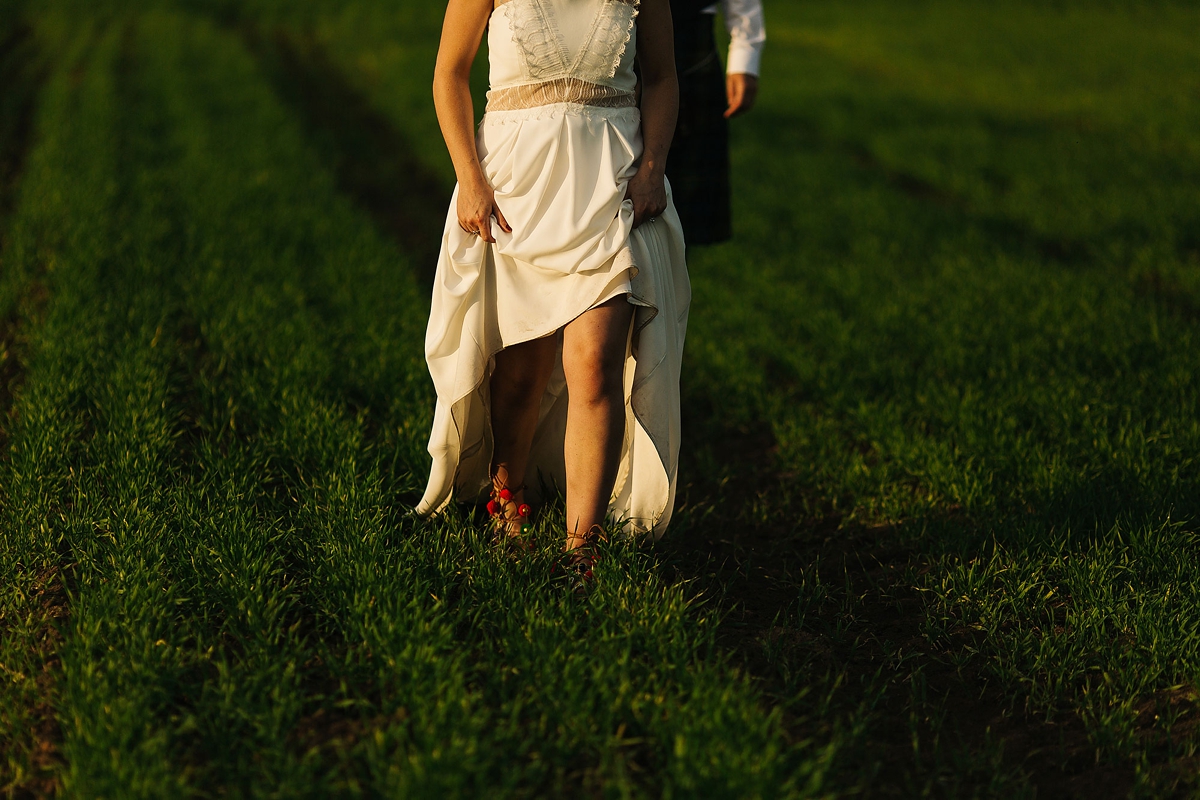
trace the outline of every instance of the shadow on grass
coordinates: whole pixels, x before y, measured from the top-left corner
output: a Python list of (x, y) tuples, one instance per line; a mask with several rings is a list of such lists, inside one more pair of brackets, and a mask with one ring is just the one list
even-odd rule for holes
[[(29, 583), (22, 588), (25, 595), (22, 646), (28, 650), (17, 655), (26, 667), (37, 672), (29, 676), (33, 691), (25, 710), (27, 728), (0, 736), (0, 769), (22, 762), (26, 773), (20, 777), (2, 775), (15, 781), (4, 788), (9, 797), (51, 797), (60, 791), (58, 776), (61, 765), (59, 746), (61, 735), (54, 702), (61, 626), (67, 615), (67, 595), (61, 566), (48, 566), (32, 576), (20, 573)], [(0, 44), (0, 259), (0, 269), (6, 269), (7, 230), (16, 207), (19, 186), (34, 139), (38, 96), (48, 73), (29, 26), (19, 22)], [(38, 314), (47, 297), (39, 275), (34, 275), (18, 288), (13, 303), (0, 320), (0, 459), (7, 444), (14, 394), (21, 383), (25, 327)], [(11, 632), (0, 626), (0, 641), (7, 639)]]
[[(1135, 292), (1140, 296), (1152, 300), (1179, 317), (1191, 323), (1200, 322), (1200, 298), (1193, 296), (1187, 287), (1175, 276), (1158, 268), (1154, 268), (1140, 275), (1134, 285)], [(1183, 247), (1191, 247), (1190, 242), (1180, 248), (1185, 260), (1190, 260), (1200, 267), (1200, 255), (1189, 250), (1184, 250)]]
[(0, 84), (6, 88), (0, 99), (0, 190), (0, 219), (8, 217), (14, 207), (17, 186), (31, 143), (38, 90), (43, 82), (45, 74), (39, 63), (31, 29), (22, 24), (15, 27), (0, 44)]
[[(928, 630), (926, 604), (916, 586), (932, 566), (913, 540), (928, 525), (970, 530), (975, 523), (953, 508), (936, 517), (872, 526), (848, 521), (833, 504), (821, 501), (776, 466), (776, 444), (766, 426), (722, 428), (717, 418), (695, 413), (709, 403), (693, 395), (689, 431), (704, 435), (684, 456), (676, 529), (655, 547), (667, 568), (719, 603), (726, 612), (718, 642), (747, 668), (770, 699), (784, 709), (793, 738), (823, 740), (833, 735), (832, 720), (857, 718), (868, 726), (861, 746), (841, 755), (842, 784), (855, 784), (868, 796), (977, 796), (1008, 796), (1024, 785), (1041, 797), (1126, 798), (1134, 784), (1133, 766), (1097, 764), (1095, 749), (1079, 719), (1067, 713), (1051, 721), (1020, 706), (1018, 697), (991, 678), (980, 658), (961, 658), (978, 647), (978, 632), (961, 626), (934, 633)], [(708, 471), (714, 455), (725, 461), (719, 477)]]
[[(777, 703), (795, 706), (796, 738), (821, 738), (822, 713), (808, 713), (824, 699), (797, 700), (803, 691), (840, 683), (841, 699), (832, 704), (848, 717), (869, 701), (867, 748), (848, 763), (870, 796), (916, 796), (952, 784), (951, 795), (993, 790), (996, 776), (1016, 774), (1041, 797), (1126, 797), (1134, 786), (1133, 763), (1103, 764), (1081, 721), (1068, 711), (1050, 721), (1023, 708), (1021, 689), (991, 678), (974, 632), (962, 626), (936, 632), (918, 588), (935, 563), (920, 533), (940, 528), (954, 533), (935, 538), (982, 556), (988, 545), (979, 524), (956, 509), (873, 527), (854, 522), (778, 466), (777, 444), (767, 423), (729, 424), (719, 416), (738, 389), (718, 380), (710, 385), (693, 385), (684, 401), (686, 435), (677, 527), (658, 548), (667, 563), (728, 609), (721, 644), (740, 656)], [(860, 142), (827, 134), (809, 119), (778, 115), (753, 128), (762, 152), (808, 151), (820, 155), (869, 193), (884, 187), (909, 200), (911, 220), (934, 252), (944, 231), (975, 230), (995, 250), (1067, 270), (1103, 266), (1103, 244), (1046, 234), (1025, 221), (974, 208), (970, 199), (884, 162)], [(1113, 470), (1036, 502), (1036, 517), (1092, 531), (1151, 501), (1137, 496), (1141, 486)], [(1138, 290), (1189, 319), (1194, 308), (1166, 278), (1152, 274)], [(771, 393), (809, 402), (786, 364), (775, 365), (767, 354), (759, 370), (770, 377)], [(1147, 697), (1137, 724), (1139, 738), (1154, 739), (1153, 709), (1166, 702)], [(771, 229), (787, 230), (792, 209), (780, 209)], [(1109, 234), (1134, 240), (1146, 232), (1120, 230)], [(1035, 137), (1037, 128), (993, 132)], [(1190, 254), (1191, 239), (1180, 246)]]
[(269, 31), (244, 23), (235, 26), (280, 98), (298, 115), (309, 139), (336, 178), (338, 188), (373, 218), (380, 230), (402, 247), (418, 270), (423, 286), (432, 285), (450, 192), (438, 176), (413, 155), (404, 135), (341, 74), (312, 35), (293, 35), (281, 30)]
[[(3, 268), (7, 246), (7, 227), (15, 207), (19, 183), (32, 142), (37, 96), (45, 77), (45, 71), (39, 60), (31, 29), (19, 23), (0, 44), (0, 131), (0, 268)], [(36, 283), (23, 289), (13, 308), (3, 309), (4, 315), (0, 322), (0, 446), (7, 440), (6, 431), (13, 392), (20, 381), (20, 359), (16, 352), (19, 347), (22, 306), (40, 305), (39, 298), (43, 289)]]
[[(921, 105), (911, 98), (903, 98), (904, 114), (886, 107), (870, 118), (855, 119), (861, 130), (855, 134), (830, 131), (824, 117), (862, 113), (841, 108), (836, 98), (824, 100), (824, 107), (814, 107), (801, 114), (783, 114), (766, 109), (755, 110), (759, 122), (746, 134), (755, 138), (754, 149), (768, 152), (809, 151), (851, 161), (861, 172), (861, 179), (880, 182), (919, 206), (919, 214), (948, 230), (974, 229), (1000, 251), (1017, 258), (1034, 258), (1062, 268), (1080, 269), (1103, 264), (1112, 257), (1107, 249), (1113, 240), (1147, 241), (1158, 235), (1146, 220), (1125, 220), (1098, 231), (1079, 235), (1064, 235), (1042, 230), (1031, 220), (1009, 215), (1001, 210), (982, 208), (965, 194), (890, 162), (868, 143), (873, 128), (888, 136), (894, 127), (903, 130), (977, 129), (986, 140), (1013, 142), (1015, 149), (1027, 148), (1031, 151), (1073, 129), (1064, 123), (1028, 121), (1018, 122), (977, 113), (965, 115), (931, 104)], [(1089, 134), (1088, 141), (1096, 143), (1095, 158), (1125, 165), (1140, 159), (1149, 171), (1159, 171), (1164, 181), (1175, 178), (1163, 156), (1139, 152), (1121, 138)], [(1001, 173), (1003, 167), (978, 162), (968, 168), (978, 171), (972, 176), (987, 187), (992, 197), (999, 198), (1011, 193), (1015, 177)], [(1176, 234), (1175, 248), (1181, 260), (1200, 258), (1199, 240), (1184, 223)], [(1109, 180), (1133, 182), (1143, 178), (1119, 171)], [(956, 167), (953, 162), (945, 163), (948, 170)]]

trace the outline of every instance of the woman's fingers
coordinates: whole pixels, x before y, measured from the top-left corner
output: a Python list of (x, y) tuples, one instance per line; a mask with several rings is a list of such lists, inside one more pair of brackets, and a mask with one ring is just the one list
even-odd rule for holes
[(661, 215), (666, 210), (667, 206), (665, 199), (657, 198), (651, 200), (643, 199), (634, 201), (634, 218), (633, 227), (636, 228), (642, 224)]
[(458, 222), (463, 231), (472, 235), (478, 235), (484, 242), (495, 243), (491, 221), (494, 215), (503, 230), (512, 232), (507, 221), (496, 205), (493, 190), (485, 182), (477, 185), (461, 185), (458, 203)]
[(626, 187), (625, 198), (632, 201), (634, 213), (633, 227), (637, 227), (664, 212), (669, 204), (665, 185), (661, 176), (656, 178), (640, 172), (629, 181)]
[(500, 210), (498, 206), (494, 205), (494, 212), (500, 226), (506, 233), (512, 233), (512, 229), (511, 227)]
[[(484, 242), (496, 243), (491, 224), (493, 215), (501, 231), (512, 234), (512, 228), (503, 213), (493, 200), (486, 216), (473, 215), (459, 218), (459, 225), (465, 233), (479, 235)], [(634, 228), (665, 212), (667, 204), (665, 198), (645, 195), (631, 191), (631, 187), (626, 187), (626, 199), (632, 199), (634, 208)]]
[(494, 242), (492, 235), (490, 221), (490, 217), (477, 217), (459, 218), (458, 224), (465, 233), (472, 235), (478, 235), (485, 241)]
[(489, 214), (486, 218), (479, 220), (477, 229), (480, 237), (483, 241), (490, 243), (495, 243), (495, 239), (492, 233), (491, 217)]

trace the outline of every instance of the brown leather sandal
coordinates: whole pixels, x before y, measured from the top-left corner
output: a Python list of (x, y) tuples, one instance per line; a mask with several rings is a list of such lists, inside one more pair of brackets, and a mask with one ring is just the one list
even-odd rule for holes
[(585, 596), (593, 588), (595, 581), (594, 568), (601, 558), (595, 548), (598, 543), (606, 540), (604, 529), (599, 525), (593, 525), (584, 536), (584, 544), (564, 553), (563, 568), (569, 589), (575, 596)]

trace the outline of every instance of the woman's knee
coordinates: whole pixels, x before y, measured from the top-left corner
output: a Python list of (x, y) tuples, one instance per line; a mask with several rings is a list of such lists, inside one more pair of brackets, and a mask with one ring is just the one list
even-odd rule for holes
[(522, 398), (531, 397), (541, 388), (537, 373), (533, 370), (524, 368), (515, 370), (497, 370), (492, 379), (492, 394), (494, 399), (505, 398)]
[(564, 347), (563, 365), (569, 393), (573, 398), (597, 400), (622, 393), (624, 358), (623, 348), (612, 346), (604, 347), (601, 342), (572, 342), (570, 347)]
[(555, 346), (553, 341), (534, 340), (506, 349), (497, 354), (492, 379), (493, 387), (500, 386), (507, 390), (515, 392), (526, 391), (536, 391), (545, 383), (553, 369)]

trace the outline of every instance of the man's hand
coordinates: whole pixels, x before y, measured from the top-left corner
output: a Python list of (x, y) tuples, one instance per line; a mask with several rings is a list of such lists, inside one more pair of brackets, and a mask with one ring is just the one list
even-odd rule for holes
[(728, 107), (724, 114), (726, 120), (741, 115), (751, 110), (755, 103), (758, 90), (758, 79), (756, 75), (745, 73), (728, 74), (726, 82)]

